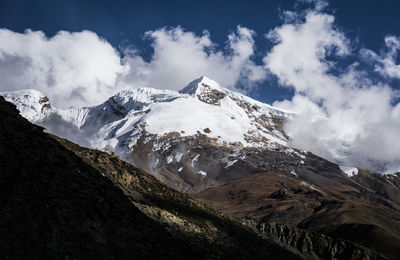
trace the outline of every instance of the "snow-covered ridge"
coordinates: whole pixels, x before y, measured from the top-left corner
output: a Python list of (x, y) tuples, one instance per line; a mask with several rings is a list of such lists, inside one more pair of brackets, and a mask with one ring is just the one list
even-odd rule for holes
[(26, 89), (24, 90), (20, 90), (9, 92), (0, 92), (0, 95), (4, 96), (6, 100), (15, 104), (17, 108), (25, 118), (32, 122), (36, 122), (42, 120), (49, 115), (51, 107), (50, 108), (50, 103), (48, 99), (45, 95), (38, 91), (31, 89)]
[(213, 90), (220, 92), (228, 96), (233, 100), (237, 101), (239, 103), (243, 103), (250, 104), (253, 108), (261, 113), (270, 113), (283, 116), (288, 117), (295, 113), (291, 111), (287, 111), (273, 107), (272, 106), (253, 99), (240, 93), (232, 91), (226, 88), (220, 87), (219, 83), (204, 76), (201, 77), (193, 81), (181, 90), (178, 92), (182, 94), (187, 94), (199, 97), (206, 92), (207, 93)]
[(358, 168), (349, 166), (339, 166), (339, 167), (343, 173), (344, 172), (347, 176), (351, 177), (356, 176), (358, 173)]
[[(61, 109), (51, 106), (44, 94), (34, 90), (30, 90), (1, 93), (7, 100), (16, 104), (22, 115), (32, 122), (40, 124), (54, 133), (63, 137), (68, 129), (59, 129), (60, 119), (66, 122), (66, 127), (74, 127), (74, 136), (85, 139), (83, 143), (98, 149), (112, 148), (117, 150), (126, 149), (125, 153), (134, 146), (139, 138), (145, 133), (161, 137), (170, 133), (177, 133), (181, 136), (193, 136), (201, 134), (214, 139), (221, 145), (228, 145), (232, 144), (244, 146), (269, 147), (285, 146), (287, 141), (284, 134), (275, 124), (276, 117), (289, 117), (288, 113), (222, 87), (216, 82), (203, 76), (193, 81), (179, 92), (149, 88), (141, 88), (123, 91), (111, 97), (103, 103), (94, 107)], [(54, 126), (55, 118), (58, 125)]]

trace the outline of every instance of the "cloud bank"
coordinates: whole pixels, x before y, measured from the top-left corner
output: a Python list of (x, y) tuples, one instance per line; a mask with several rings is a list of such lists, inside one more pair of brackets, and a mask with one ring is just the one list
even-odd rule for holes
[(50, 39), (41, 32), (28, 30), (24, 34), (16, 33), (6, 29), (0, 29), (0, 77), (2, 81), (0, 85), (0, 90), (5, 91), (31, 88), (41, 91), (50, 97), (52, 103), (62, 106), (75, 106), (88, 105), (104, 101), (104, 97), (111, 93), (119, 75), (126, 71), (126, 67), (122, 65), (118, 54), (110, 44), (92, 32), (86, 31), (75, 33), (62, 31)]
[(323, 7), (298, 13), (289, 13), (290, 17), (286, 17), (286, 23), (272, 30), (267, 34), (267, 38), (273, 41), (275, 45), (264, 59), (265, 67), (269, 72), (276, 76), (281, 85), (295, 88), (295, 94), (292, 99), (274, 103), (275, 106), (291, 110), (299, 114), (286, 124), (286, 132), (291, 138), (291, 146), (311, 151), (316, 154), (343, 165), (356, 166), (382, 172), (392, 172), (400, 170), (400, 104), (392, 105), (396, 93), (383, 80), (374, 80), (367, 71), (363, 70), (358, 61), (348, 66), (340, 66), (340, 61), (350, 55), (362, 57), (368, 56), (370, 61), (376, 62), (375, 71), (384, 76), (392, 78), (399, 77), (400, 66), (395, 63), (396, 53), (399, 49), (399, 39), (394, 37), (386, 37), (385, 42), (388, 50), (378, 55), (370, 50), (361, 50), (361, 54), (355, 53), (350, 44), (350, 40), (335, 26), (334, 17), (323, 12)]
[(120, 53), (105, 40), (98, 37), (95, 33), (88, 31), (73, 33), (62, 31), (49, 39), (43, 32), (27, 30), (23, 33), (18, 33), (5, 29), (0, 29), (0, 76), (2, 80), (0, 91), (5, 91), (30, 88), (36, 89), (48, 95), (52, 103), (61, 107), (94, 105), (102, 102), (120, 90), (141, 87), (150, 87), (177, 90), (182, 88), (188, 83), (201, 75), (207, 75), (217, 80), (223, 85), (233, 90), (239, 82), (250, 89), (266, 77), (266, 72), (261, 65), (257, 65), (251, 60), (254, 53), (254, 31), (238, 26), (236, 32), (229, 34), (226, 44), (222, 50), (211, 41), (210, 35), (207, 31), (200, 35), (185, 31), (181, 27), (171, 28), (164, 28), (146, 33), (146, 37), (152, 40), (154, 54), (148, 62), (136, 50), (128, 49)]
[(130, 73), (124, 80), (125, 83), (157, 88), (162, 88), (176, 90), (180, 89), (192, 80), (202, 75), (206, 75), (228, 88), (234, 89), (237, 83), (241, 82), (250, 89), (258, 82), (264, 80), (266, 76), (266, 72), (261, 65), (256, 65), (252, 60), (255, 48), (253, 39), (255, 32), (247, 28), (238, 26), (236, 32), (229, 34), (224, 50), (219, 50), (215, 44), (211, 40), (210, 35), (206, 30), (202, 35), (198, 36), (192, 32), (188, 32), (179, 27), (168, 29), (164, 28), (146, 33), (146, 37), (151, 38), (154, 51), (151, 61), (147, 62), (139, 55), (128, 55), (125, 60), (131, 69)]

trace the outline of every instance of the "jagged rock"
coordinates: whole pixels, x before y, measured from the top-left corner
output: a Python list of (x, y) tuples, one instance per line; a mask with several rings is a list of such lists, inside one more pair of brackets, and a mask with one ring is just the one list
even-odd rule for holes
[(258, 223), (257, 228), (261, 234), (280, 242), (284, 245), (297, 251), (308, 259), (376, 259), (385, 259), (385, 257), (366, 248), (348, 241), (334, 239), (328, 236), (309, 231), (291, 227), (284, 225), (271, 222), (269, 223)]

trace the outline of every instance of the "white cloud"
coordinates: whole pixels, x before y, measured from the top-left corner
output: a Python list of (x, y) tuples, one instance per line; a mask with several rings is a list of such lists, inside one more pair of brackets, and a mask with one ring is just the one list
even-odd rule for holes
[(386, 50), (381, 51), (380, 55), (379, 55), (373, 51), (366, 49), (361, 49), (361, 55), (366, 59), (373, 62), (377, 63), (375, 66), (375, 71), (379, 73), (384, 77), (391, 78), (400, 79), (400, 64), (398, 61), (396, 64), (396, 59), (398, 58), (400, 50), (400, 37), (392, 36), (386, 36), (385, 39), (385, 44)]
[(266, 78), (266, 73), (262, 66), (258, 66), (251, 60), (254, 53), (254, 31), (238, 26), (236, 32), (229, 34), (223, 50), (213, 43), (208, 32), (199, 35), (186, 31), (179, 27), (168, 29), (164, 28), (145, 33), (152, 41), (154, 54), (148, 62), (143, 59), (138, 50), (127, 50), (124, 57), (118, 52), (106, 41), (98, 37), (95, 33), (88, 31), (73, 33), (62, 31), (50, 38), (46, 37), (43, 32), (27, 30), (23, 33), (18, 33), (5, 29), (0, 29), (0, 76), (2, 80), (0, 91), (6, 91), (30, 88), (38, 90), (49, 96), (52, 103), (59, 107), (95, 105), (105, 100), (118, 91), (129, 88), (148, 87), (177, 90), (182, 88), (192, 80), (202, 75), (217, 79), (223, 86), (234, 89), (237, 83), (241, 82), (250, 89), (258, 82)]
[[(305, 17), (306, 21), (302, 23), (286, 24), (271, 31), (267, 37), (277, 44), (272, 49), (264, 59), (265, 66), (269, 69), (270, 72), (277, 76), (281, 85), (290, 86), (295, 86), (297, 91), (305, 91), (315, 98), (320, 98), (321, 95), (329, 95), (336, 91), (334, 79), (325, 73), (331, 68), (332, 64), (328, 62), (320, 62), (329, 54), (346, 55), (349, 51), (345, 36), (332, 28), (334, 17), (329, 15), (314, 12), (310, 12)], [(316, 85), (320, 85), (320, 88), (315, 88)]]
[(74, 105), (92, 105), (104, 101), (104, 97), (113, 92), (113, 88), (118, 76), (126, 71), (126, 67), (121, 64), (119, 55), (109, 43), (98, 37), (95, 33), (87, 31), (76, 33), (61, 31), (51, 38), (46, 37), (42, 32), (28, 30), (24, 33), (18, 33), (5, 29), (0, 29), (0, 76), (2, 80), (0, 87), (1, 91), (31, 88), (41, 91), (50, 97), (53, 103), (63, 107)]
[[(357, 63), (353, 64), (340, 73), (331, 73), (338, 65), (329, 58), (339, 59), (353, 53), (349, 41), (342, 32), (335, 27), (334, 17), (315, 9), (302, 14), (298, 13), (297, 17), (290, 13), (290, 19), (286, 19), (286, 23), (270, 32), (267, 37), (276, 43), (264, 59), (266, 68), (279, 79), (280, 84), (295, 88), (295, 94), (292, 99), (280, 102), (275, 102), (274, 105), (297, 112), (298, 116), (294, 118), (285, 126), (293, 146), (312, 151), (316, 154), (337, 162), (351, 166), (357, 166), (379, 171), (392, 170), (387, 167), (399, 167), (400, 155), (400, 135), (399, 104), (394, 108), (391, 104), (394, 93), (392, 89), (383, 83), (373, 84), (365, 72), (361, 71)], [(395, 41), (390, 40), (392, 53), (387, 57), (392, 58), (396, 47)]]
[(168, 29), (165, 28), (145, 33), (153, 42), (154, 54), (150, 62), (145, 62), (142, 57), (138, 56), (135, 52), (126, 58), (126, 62), (130, 65), (131, 71), (127, 78), (122, 81), (126, 84), (133, 84), (151, 87), (178, 90), (194, 79), (201, 75), (205, 75), (217, 81), (225, 87), (233, 89), (238, 82), (244, 82), (249, 88), (266, 77), (266, 73), (262, 66), (256, 65), (251, 59), (254, 54), (254, 31), (238, 26), (236, 32), (229, 34), (225, 51), (219, 50), (215, 44), (211, 41), (210, 34), (206, 32), (199, 36), (192, 32), (188, 32), (179, 27)]

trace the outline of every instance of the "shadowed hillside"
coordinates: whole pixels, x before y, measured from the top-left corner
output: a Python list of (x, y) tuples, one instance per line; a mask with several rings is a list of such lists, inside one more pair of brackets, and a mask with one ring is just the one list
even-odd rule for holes
[(293, 254), (272, 242), (261, 238), (252, 231), (237, 223), (224, 218), (187, 197), (167, 187), (152, 177), (132, 167), (122, 168), (128, 165), (116, 158), (97, 151), (86, 150), (90, 155), (95, 156), (98, 162), (109, 161), (103, 168), (96, 168), (67, 149), (50, 136), (42, 132), (42, 128), (33, 125), (19, 115), (15, 107), (0, 97), (0, 192), (0, 228), (2, 235), (0, 239), (0, 258), (25, 258), (44, 259), (48, 258), (83, 259), (93, 259), (150, 258), (226, 258), (230, 257), (249, 258), (280, 256), (287, 258), (296, 258)]

